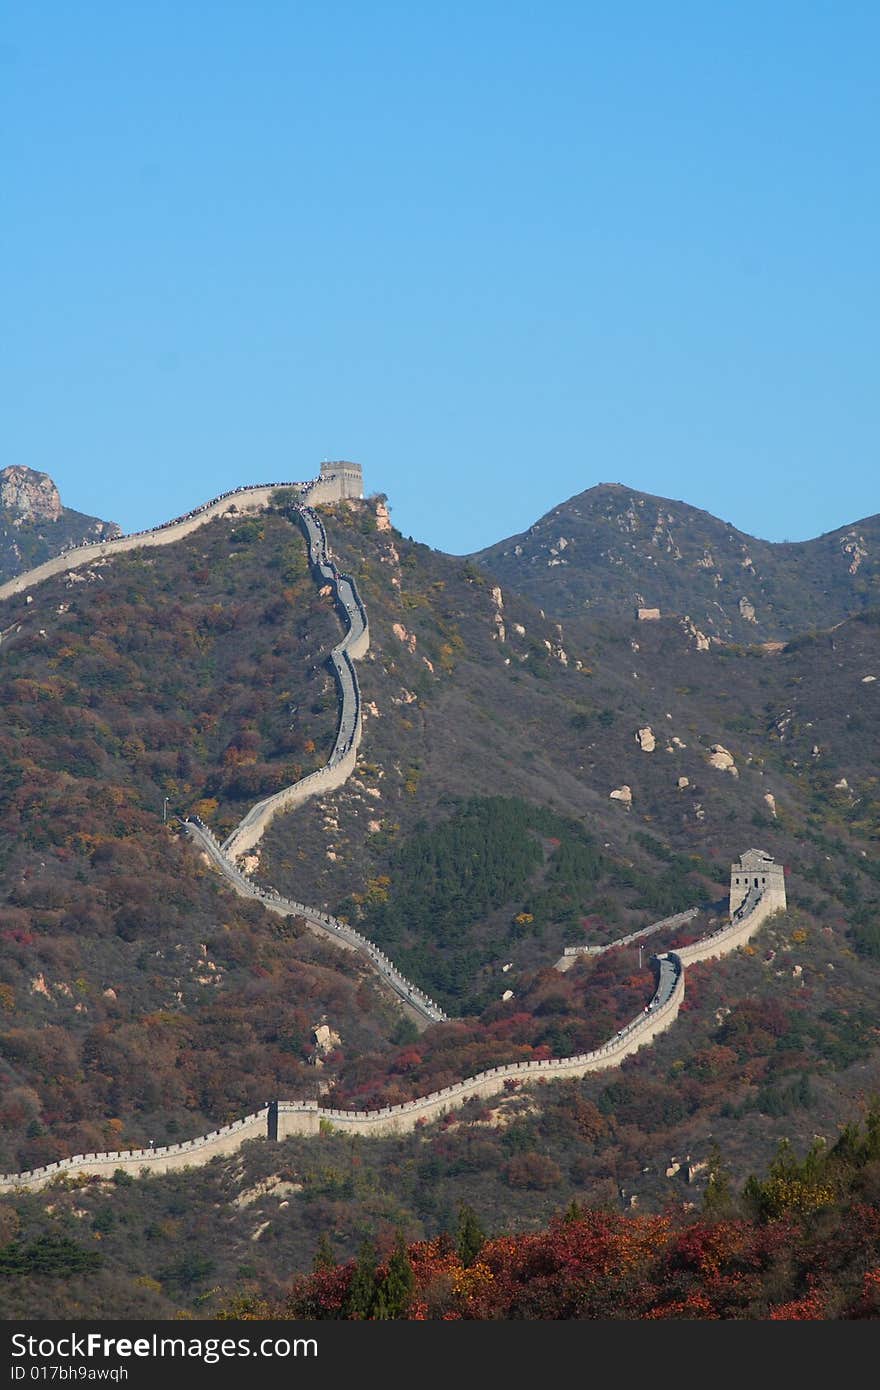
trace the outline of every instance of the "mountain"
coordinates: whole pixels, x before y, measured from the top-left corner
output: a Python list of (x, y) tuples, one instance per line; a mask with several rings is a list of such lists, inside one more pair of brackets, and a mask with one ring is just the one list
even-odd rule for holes
[[(257, 882), (349, 919), (442, 1004), (451, 1021), (416, 1031), (365, 960), (232, 893), (174, 821), (196, 813), (224, 839), (252, 803), (327, 761), (336, 729), (336, 690), (325, 659), (341, 633), (328, 587), (314, 584), (301, 531), (281, 501), (256, 517), (219, 517), (172, 545), (122, 553), (2, 600), (0, 656), (0, 1172), (105, 1148), (176, 1142), (258, 1109), (269, 1098), (321, 1096), (347, 1107), (396, 1103), (499, 1063), (567, 1055), (607, 1038), (651, 998), (651, 952), (704, 933), (724, 917), (730, 863), (755, 844), (785, 865), (789, 910), (733, 956), (689, 968), (685, 1004), (675, 1026), (614, 1071), (510, 1093), (398, 1138), (353, 1141), (340, 1133), (251, 1145), (202, 1169), (129, 1183), (73, 1179), (72, 1188), (0, 1198), (0, 1234), (22, 1246), (75, 1233), (86, 1254), (99, 1233), (104, 1272), (38, 1291), (23, 1273), (9, 1304), (60, 1317), (96, 1298), (107, 1315), (172, 1316), (247, 1279), (277, 1291), (283, 1274), (308, 1268), (322, 1230), (345, 1259), (356, 1254), (356, 1231), (400, 1225), (416, 1240), (453, 1229), (463, 1200), (495, 1231), (534, 1229), (570, 1202), (661, 1209), (701, 1195), (708, 1153), (717, 1144), (735, 1187), (770, 1164), (781, 1138), (805, 1149), (817, 1133), (831, 1140), (880, 1082), (876, 1002), (880, 979), (880, 781), (880, 622), (873, 608), (780, 643), (707, 642), (692, 615), (639, 623), (630, 607), (553, 617), (484, 566), (404, 539), (391, 525), (384, 499), (375, 497), (319, 508), (336, 564), (354, 576), (370, 620), (370, 651), (356, 663), (365, 723), (355, 772), (342, 786), (273, 821), (248, 864)], [(555, 970), (564, 944), (603, 944), (692, 905), (701, 917), (657, 937)]]
[(103, 521), (62, 506), (58, 490), (49, 475), (26, 467), (13, 465), (0, 470), (0, 582), (32, 568), (45, 560), (85, 540), (103, 540), (121, 533), (116, 523)]
[(876, 515), (803, 543), (771, 543), (757, 539), (688, 504), (642, 493), (620, 484), (600, 484), (555, 507), (523, 533), (491, 546), (472, 557), (504, 582), (558, 618), (580, 615), (631, 615), (638, 609), (660, 609), (662, 615), (687, 617), (710, 638), (742, 642), (786, 639), (811, 628), (830, 626), (850, 614), (880, 602), (880, 516)]

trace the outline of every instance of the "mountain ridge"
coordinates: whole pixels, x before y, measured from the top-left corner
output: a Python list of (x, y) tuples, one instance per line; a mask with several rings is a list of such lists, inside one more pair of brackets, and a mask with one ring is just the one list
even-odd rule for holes
[(709, 635), (723, 641), (785, 640), (810, 627), (826, 627), (880, 601), (880, 515), (867, 517), (803, 542), (771, 542), (749, 535), (705, 510), (617, 484), (599, 484), (558, 504), (524, 531), (476, 552), (469, 557), (557, 617), (629, 614), (640, 608), (689, 617)]

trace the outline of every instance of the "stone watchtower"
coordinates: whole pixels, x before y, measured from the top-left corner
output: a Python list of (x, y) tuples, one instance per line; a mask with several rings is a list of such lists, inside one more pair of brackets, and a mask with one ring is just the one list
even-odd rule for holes
[(353, 462), (341, 461), (323, 461), (320, 466), (320, 476), (322, 482), (335, 483), (339, 486), (339, 498), (363, 498), (363, 478), (361, 465)]
[(732, 918), (750, 890), (755, 889), (773, 906), (786, 910), (786, 895), (783, 866), (777, 863), (764, 850), (750, 849), (743, 854), (739, 863), (734, 863), (731, 868), (730, 893), (730, 914)]

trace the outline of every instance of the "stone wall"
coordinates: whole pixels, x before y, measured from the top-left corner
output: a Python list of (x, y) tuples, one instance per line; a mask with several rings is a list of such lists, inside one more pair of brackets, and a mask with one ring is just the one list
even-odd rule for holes
[[(684, 997), (686, 966), (698, 961), (719, 958), (745, 944), (766, 920), (781, 909), (778, 893), (755, 890), (754, 885), (730, 926), (693, 945), (661, 956), (661, 981), (650, 1007), (599, 1049), (569, 1058), (499, 1066), (410, 1102), (373, 1111), (347, 1111), (325, 1108), (313, 1101), (277, 1103), (201, 1139), (155, 1151), (141, 1150), (126, 1154), (80, 1155), (32, 1172), (0, 1176), (0, 1191), (40, 1188), (63, 1174), (89, 1173), (110, 1177), (118, 1167), (149, 1173), (202, 1164), (236, 1149), (247, 1140), (270, 1132), (273, 1138), (317, 1134), (323, 1125), (342, 1132), (369, 1135), (405, 1133), (457, 1107), (472, 1097), (488, 1099), (504, 1092), (509, 1084), (573, 1078), (618, 1065), (675, 1022)], [(664, 975), (674, 974), (674, 983), (663, 997)], [(254, 896), (270, 897), (264, 891), (248, 885)], [(326, 925), (334, 920), (315, 913)], [(360, 934), (346, 927), (355, 938)]]
[(591, 1052), (563, 1059), (517, 1063), (495, 1067), (439, 1091), (406, 1103), (373, 1111), (347, 1111), (321, 1107), (316, 1103), (280, 1103), (278, 1107), (278, 1137), (318, 1133), (322, 1125), (344, 1133), (375, 1135), (410, 1132), (420, 1124), (428, 1123), (472, 1098), (488, 1099), (503, 1093), (511, 1082), (530, 1083), (536, 1081), (580, 1077), (596, 1071), (619, 1066), (625, 1058), (651, 1042), (656, 1035), (670, 1027), (677, 1017), (684, 995), (684, 973), (676, 958), (669, 954), (677, 976), (670, 999), (645, 1014), (641, 1014), (605, 1045)]
[(773, 892), (763, 893), (753, 887), (737, 912), (731, 924), (701, 941), (679, 949), (677, 953), (685, 966), (704, 960), (720, 958), (748, 942), (766, 920), (777, 912), (785, 910), (785, 903), (780, 901), (777, 894)]
[(217, 1157), (226, 1156), (236, 1151), (248, 1140), (265, 1137), (267, 1129), (268, 1106), (250, 1115), (196, 1139), (165, 1147), (78, 1155), (28, 1172), (14, 1175), (0, 1175), (0, 1193), (18, 1190), (37, 1190), (59, 1178), (85, 1176), (112, 1178), (118, 1169), (136, 1178), (146, 1173), (152, 1175), (203, 1165)]
[(383, 951), (349, 924), (329, 914), (282, 896), (275, 889), (265, 889), (246, 877), (224, 853), (222, 846), (207, 826), (199, 821), (191, 820), (184, 823), (186, 831), (200, 843), (237, 893), (261, 901), (266, 908), (283, 916), (295, 915), (303, 918), (312, 929), (343, 946), (357, 951), (366, 956), (389, 985), (422, 1019), (428, 1022), (443, 1022), (447, 1016), (433, 1000), (401, 974)]
[(556, 963), (556, 969), (564, 972), (569, 969), (579, 955), (593, 956), (602, 954), (609, 950), (636, 942), (662, 930), (685, 924), (699, 915), (702, 909), (695, 907), (656, 922), (605, 945), (578, 945), (565, 947), (562, 957)]
[(362, 471), (359, 465), (346, 462), (322, 464), (319, 477), (305, 482), (282, 482), (244, 486), (222, 494), (181, 517), (157, 527), (104, 541), (81, 544), (0, 585), (0, 600), (34, 587), (53, 575), (66, 573), (126, 551), (173, 543), (185, 537), (215, 517), (262, 510), (268, 507), (272, 493), (281, 488), (292, 489), (312, 505), (337, 502), (346, 497), (363, 497)]
[(297, 515), (306, 537), (310, 563), (317, 579), (332, 586), (335, 602), (346, 628), (344, 639), (331, 652), (329, 662), (334, 672), (340, 696), (340, 712), (337, 736), (327, 764), (291, 785), (255, 804), (223, 844), (223, 853), (234, 861), (257, 844), (275, 815), (292, 810), (310, 798), (340, 788), (354, 771), (362, 732), (361, 698), (353, 660), (364, 656), (369, 648), (369, 625), (366, 611), (353, 578), (338, 571), (330, 556), (325, 529), (319, 517), (309, 506), (298, 508)]

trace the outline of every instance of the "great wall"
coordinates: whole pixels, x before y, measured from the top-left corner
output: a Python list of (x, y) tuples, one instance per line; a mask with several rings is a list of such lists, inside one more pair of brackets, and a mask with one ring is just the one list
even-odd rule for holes
[[(192, 1140), (158, 1148), (80, 1154), (24, 1173), (0, 1175), (0, 1192), (38, 1189), (60, 1178), (79, 1176), (112, 1177), (118, 1170), (139, 1176), (198, 1166), (236, 1151), (244, 1142), (262, 1137), (275, 1140), (330, 1131), (374, 1136), (412, 1131), (475, 1097), (487, 1099), (521, 1083), (582, 1076), (616, 1066), (674, 1023), (685, 995), (685, 967), (702, 960), (717, 959), (745, 944), (769, 916), (786, 908), (783, 868), (761, 850), (748, 850), (731, 870), (730, 923), (698, 942), (657, 955), (658, 981), (654, 996), (642, 1012), (598, 1049), (574, 1057), (500, 1065), (410, 1102), (371, 1111), (336, 1110), (314, 1101), (273, 1102), (248, 1116)], [(340, 573), (331, 559), (324, 526), (311, 505), (363, 496), (360, 467), (347, 463), (324, 463), (318, 478), (306, 483), (264, 484), (236, 489), (155, 530), (81, 545), (0, 586), (0, 600), (25, 591), (53, 575), (66, 573), (119, 552), (177, 541), (215, 517), (264, 510), (282, 490), (290, 490), (294, 511), (305, 534), (311, 566), (317, 580), (330, 588), (347, 631), (329, 657), (339, 689), (339, 722), (333, 748), (325, 766), (254, 806), (222, 845), (196, 816), (181, 823), (238, 895), (259, 899), (270, 912), (302, 918), (313, 931), (365, 956), (412, 1014), (424, 1023), (447, 1019), (438, 1005), (399, 973), (383, 952), (345, 922), (253, 883), (237, 866), (236, 859), (258, 842), (272, 817), (345, 782), (353, 772), (362, 731), (360, 691), (353, 663), (369, 649), (369, 622), (353, 578)], [(567, 970), (579, 954), (595, 954), (692, 921), (698, 908), (652, 924), (603, 947), (567, 947), (556, 968)]]

